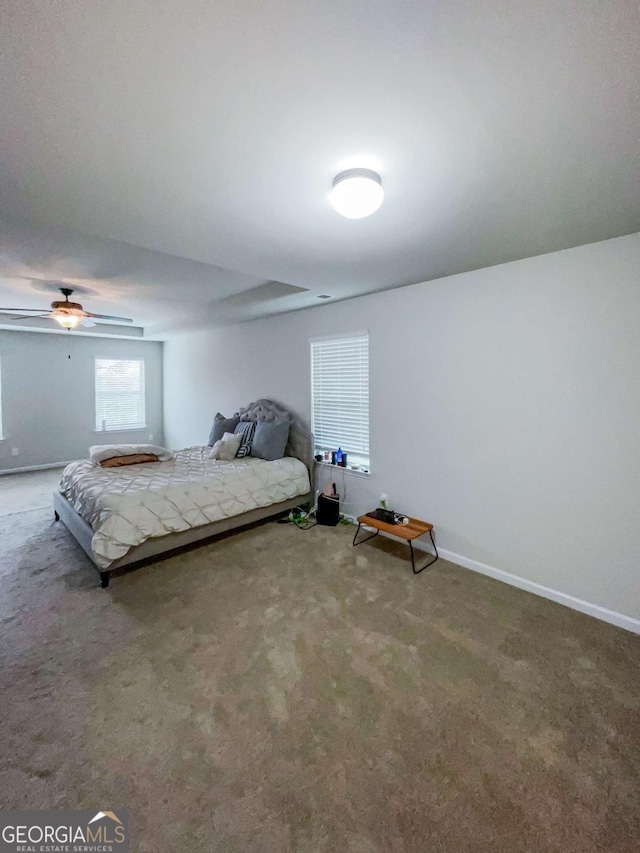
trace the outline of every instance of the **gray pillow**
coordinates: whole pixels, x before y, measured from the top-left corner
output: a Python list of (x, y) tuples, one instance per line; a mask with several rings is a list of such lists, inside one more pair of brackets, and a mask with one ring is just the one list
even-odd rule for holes
[(236, 427), (239, 421), (239, 416), (229, 418), (225, 418), (219, 411), (215, 416), (213, 424), (210, 433), (208, 443), (209, 446), (213, 446), (216, 441), (220, 440), (225, 432), (234, 433)]
[(256, 427), (251, 448), (251, 456), (269, 461), (273, 461), (283, 457), (288, 439), (290, 426), (290, 421), (283, 419), (277, 419), (271, 421), (261, 420), (256, 423)]

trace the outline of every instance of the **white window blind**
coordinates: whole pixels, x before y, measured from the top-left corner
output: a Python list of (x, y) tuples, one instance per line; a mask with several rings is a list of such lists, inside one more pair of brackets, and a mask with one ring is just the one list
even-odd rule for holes
[(97, 359), (95, 361), (96, 417), (96, 429), (100, 431), (136, 429), (145, 427), (144, 361), (135, 359)]
[(349, 337), (311, 341), (312, 402), (312, 428), (317, 448), (331, 450), (340, 448), (360, 460), (369, 462), (369, 368), (368, 335), (363, 334)]

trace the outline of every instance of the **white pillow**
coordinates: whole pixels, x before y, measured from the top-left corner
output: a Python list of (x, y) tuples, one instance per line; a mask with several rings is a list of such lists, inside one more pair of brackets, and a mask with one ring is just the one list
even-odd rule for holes
[(242, 434), (224, 433), (221, 439), (215, 442), (210, 453), (210, 458), (226, 461), (230, 461), (234, 459), (242, 441)]

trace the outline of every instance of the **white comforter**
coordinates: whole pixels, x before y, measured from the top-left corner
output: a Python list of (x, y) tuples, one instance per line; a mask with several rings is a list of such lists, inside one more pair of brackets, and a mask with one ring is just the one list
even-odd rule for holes
[(177, 451), (170, 461), (134, 465), (121, 468), (102, 468), (88, 460), (72, 463), (64, 469), (59, 490), (93, 529), (92, 548), (97, 565), (105, 569), (130, 549), (150, 538), (185, 530), (309, 493), (310, 487), (308, 472), (302, 461), (289, 457), (270, 462), (249, 457), (228, 462), (208, 458), (211, 448), (198, 446)]

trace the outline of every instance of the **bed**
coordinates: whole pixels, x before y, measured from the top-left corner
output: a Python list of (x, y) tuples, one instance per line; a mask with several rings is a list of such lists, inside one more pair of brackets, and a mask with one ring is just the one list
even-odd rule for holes
[(122, 568), (210, 538), (218, 534), (282, 514), (310, 500), (313, 465), (313, 438), (295, 414), (271, 400), (261, 399), (235, 413), (243, 421), (290, 419), (291, 424), (284, 458), (269, 462), (251, 457), (226, 461), (210, 459), (210, 446), (198, 446), (177, 451), (170, 461), (132, 465), (122, 468), (104, 468), (88, 460), (71, 463), (64, 470), (59, 488), (53, 496), (55, 518), (62, 521), (99, 571), (102, 588), (108, 587), (111, 573)]

